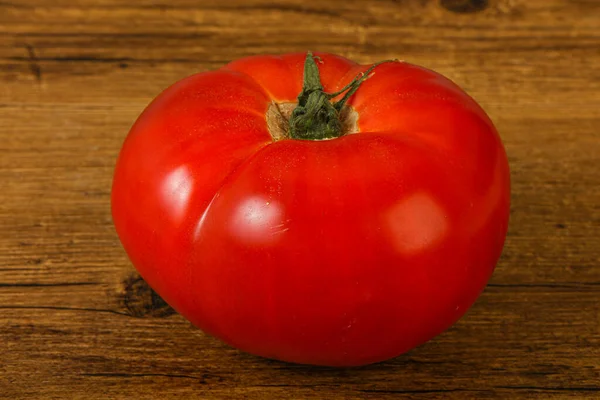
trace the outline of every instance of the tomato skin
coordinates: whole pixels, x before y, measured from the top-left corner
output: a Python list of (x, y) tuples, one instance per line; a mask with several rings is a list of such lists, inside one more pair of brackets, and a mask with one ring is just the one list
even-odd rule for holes
[[(112, 195), (113, 220), (124, 247), (141, 276), (175, 309), (199, 328), (242, 350), (262, 356), (292, 362), (336, 366), (363, 365), (395, 357), (443, 332), (465, 313), (484, 288), (502, 251), (508, 223), (510, 188), (508, 162), (499, 137), (491, 121), (473, 99), (446, 78), (423, 68), (400, 62), (380, 64), (347, 103), (358, 113), (359, 133), (322, 141), (285, 139), (273, 142), (265, 118), (270, 103), (294, 102), (302, 87), (302, 69), (306, 53), (242, 58), (218, 70), (188, 77), (160, 94), (140, 116), (123, 145), (115, 171)], [(322, 84), (327, 92), (335, 92), (368, 68), (332, 54), (318, 54)]]

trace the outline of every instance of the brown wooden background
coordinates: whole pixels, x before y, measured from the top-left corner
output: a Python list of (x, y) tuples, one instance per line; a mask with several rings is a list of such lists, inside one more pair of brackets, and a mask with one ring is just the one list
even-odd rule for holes
[[(157, 399), (180, 398), (215, 399), (373, 399), (600, 398), (600, 2), (596, 0), (407, 0), (337, 1), (315, 0), (266, 1), (184, 0), (0, 0), (0, 399)], [(252, 54), (310, 50), (335, 52), (365, 63), (395, 57), (426, 66), (449, 76), (481, 102), (499, 128), (511, 160), (513, 187), (511, 225), (503, 257), (488, 288), (467, 316), (445, 334), (397, 359), (365, 368), (341, 370), (289, 365), (242, 354), (201, 333), (165, 305), (135, 274), (112, 227), (109, 204), (112, 169), (121, 143), (136, 116), (157, 93), (180, 78)]]

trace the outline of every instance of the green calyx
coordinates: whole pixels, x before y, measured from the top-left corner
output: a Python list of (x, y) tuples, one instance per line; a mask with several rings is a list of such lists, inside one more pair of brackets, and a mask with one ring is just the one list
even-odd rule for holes
[[(304, 67), (303, 88), (298, 97), (298, 105), (293, 111), (289, 123), (289, 136), (294, 139), (315, 140), (322, 140), (340, 137), (343, 133), (340, 114), (349, 98), (355, 93), (363, 82), (370, 77), (371, 73), (379, 64), (396, 60), (387, 60), (374, 64), (366, 71), (358, 75), (347, 85), (339, 91), (334, 93), (325, 93), (320, 80), (319, 70), (315, 59), (321, 60), (308, 51)], [(336, 102), (331, 101), (334, 97), (344, 94), (343, 98)]]

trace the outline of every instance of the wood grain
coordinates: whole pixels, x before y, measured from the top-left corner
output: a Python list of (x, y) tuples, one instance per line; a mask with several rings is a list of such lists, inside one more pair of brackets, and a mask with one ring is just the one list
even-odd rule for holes
[[(595, 0), (449, 0), (292, 1), (104, 0), (0, 0), (0, 344), (0, 399), (158, 399), (181, 398), (226, 399), (441, 399), (600, 398), (600, 51), (600, 3)], [(471, 311), (456, 326), (434, 340), (392, 361), (357, 369), (327, 369), (285, 364), (242, 354), (195, 329), (154, 294), (135, 273), (123, 251), (112, 226), (109, 203), (112, 169), (121, 144), (135, 117), (158, 92), (180, 78), (250, 54), (309, 50), (335, 52), (364, 63), (395, 57), (435, 69), (460, 84), (485, 107), (501, 132), (511, 163), (513, 188), (511, 222), (505, 250), (490, 284)]]

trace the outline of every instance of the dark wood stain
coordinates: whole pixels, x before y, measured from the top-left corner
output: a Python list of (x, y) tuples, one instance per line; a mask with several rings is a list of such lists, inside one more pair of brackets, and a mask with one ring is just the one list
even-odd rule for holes
[(138, 317), (166, 317), (175, 313), (175, 312), (139, 275), (133, 274), (124, 281), (124, 292), (122, 296), (122, 302), (124, 307), (131, 316)]
[[(183, 398), (222, 399), (598, 399), (600, 384), (600, 170), (596, 167), (600, 150), (598, 137), (600, 20), (596, 1), (524, 0), (376, 0), (354, 1), (294, 0), (271, 2), (259, 0), (135, 0), (0, 0), (0, 331), (0, 399), (90, 398), (95, 399), (160, 399)], [(175, 312), (135, 273), (115, 234), (110, 215), (110, 189), (114, 163), (128, 129), (148, 102), (167, 86), (190, 74), (216, 68), (236, 58), (259, 53), (279, 53), (310, 50), (337, 53), (364, 63), (397, 58), (429, 67), (449, 76), (479, 101), (496, 123), (510, 159), (513, 186), (510, 227), (505, 249), (489, 286), (468, 314), (447, 332), (401, 357), (374, 365), (349, 369), (319, 368), (282, 363), (241, 353), (201, 332)]]
[(443, 7), (450, 11), (457, 13), (472, 13), (481, 11), (485, 10), (488, 6), (488, 0), (441, 0), (440, 2)]
[(41, 84), (42, 78), (42, 71), (37, 57), (34, 49), (32, 45), (27, 45), (26, 48), (28, 56), (27, 60), (30, 66), (31, 72), (37, 82)]

